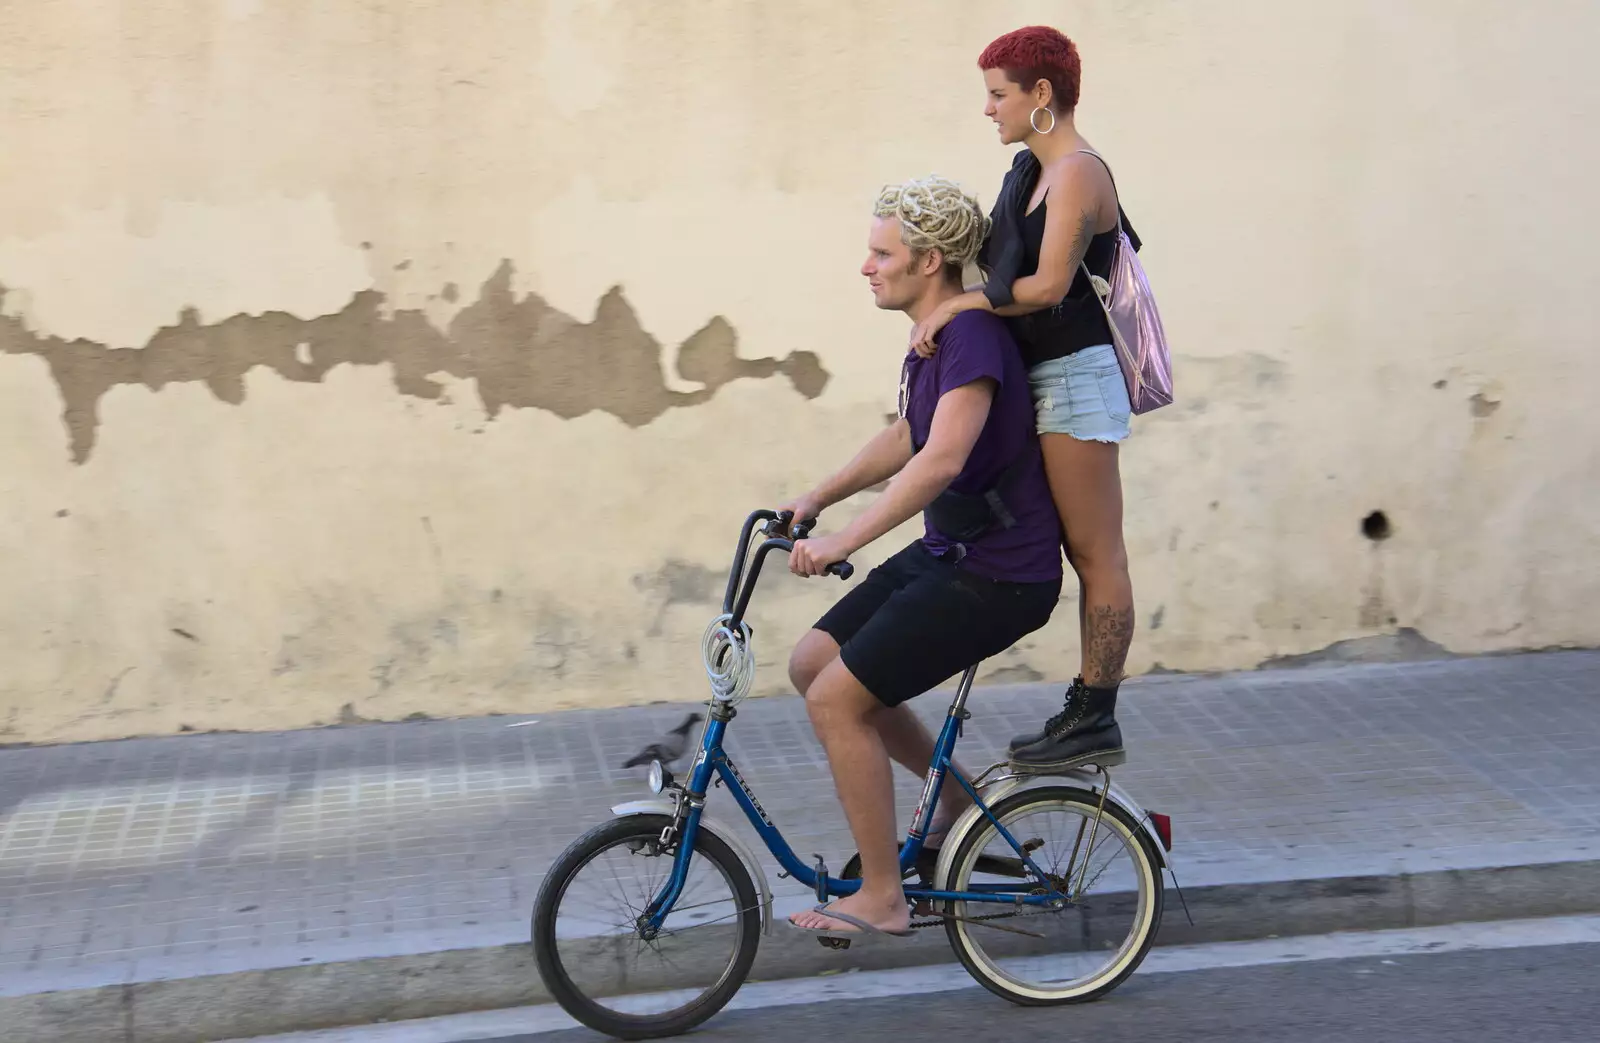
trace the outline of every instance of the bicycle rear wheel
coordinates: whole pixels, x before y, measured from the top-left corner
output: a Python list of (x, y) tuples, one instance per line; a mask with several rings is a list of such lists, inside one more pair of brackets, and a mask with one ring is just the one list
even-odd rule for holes
[(746, 867), (726, 843), (703, 827), (698, 831), (684, 889), (658, 934), (648, 940), (639, 928), (645, 908), (665, 888), (673, 870), (674, 852), (659, 843), (670, 816), (642, 813), (611, 820), (579, 838), (556, 860), (539, 891), (532, 920), (532, 939), (538, 970), (549, 992), (569, 1015), (595, 1030), (626, 1041), (683, 1034), (717, 1013), (734, 995), (749, 973), (759, 942), (761, 911), (756, 889)]
[[(1100, 815), (1098, 794), (1063, 785), (1022, 790), (996, 803), (990, 810), (1048, 878), (1037, 882), (1033, 894), (1063, 893), (1069, 898), (1058, 908), (1043, 906), (1012, 907), (982, 902), (947, 902), (946, 930), (952, 946), (966, 970), (990, 991), (1020, 1005), (1051, 1005), (1089, 1001), (1110, 992), (1137, 968), (1153, 942), (1161, 917), (1164, 896), (1159, 862), (1139, 824), (1121, 808), (1108, 802)], [(991, 820), (982, 819), (959, 842), (944, 886), (958, 892), (978, 883), (1012, 883), (1032, 876)]]

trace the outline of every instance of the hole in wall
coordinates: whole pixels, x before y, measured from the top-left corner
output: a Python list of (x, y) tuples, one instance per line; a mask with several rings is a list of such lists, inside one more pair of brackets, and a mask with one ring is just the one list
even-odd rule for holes
[(1387, 539), (1392, 535), (1392, 527), (1385, 513), (1381, 510), (1375, 510), (1367, 515), (1361, 522), (1361, 531), (1366, 538), (1375, 542)]

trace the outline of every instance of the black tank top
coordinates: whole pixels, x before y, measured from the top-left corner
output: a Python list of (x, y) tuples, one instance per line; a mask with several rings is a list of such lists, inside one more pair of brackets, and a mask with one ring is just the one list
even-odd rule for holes
[[(1111, 333), (1102, 308), (1083, 269), (1079, 266), (1064, 298), (1055, 306), (1006, 320), (1028, 366), (1073, 354), (1086, 348), (1111, 342)], [(1024, 216), (1022, 224), (1023, 261), (1018, 278), (1037, 274), (1048, 203), (1048, 193), (1036, 208)], [(1108, 278), (1118, 236), (1117, 228), (1092, 236), (1084, 259), (1090, 271), (1103, 278)]]

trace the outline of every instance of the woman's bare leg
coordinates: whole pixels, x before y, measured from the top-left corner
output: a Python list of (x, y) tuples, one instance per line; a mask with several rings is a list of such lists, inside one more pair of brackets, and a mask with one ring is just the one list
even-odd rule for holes
[(1040, 436), (1047, 479), (1065, 531), (1068, 559), (1080, 580), (1081, 685), (1069, 690), (1064, 711), (1048, 723), (1044, 739), (1013, 754), (1016, 762), (1037, 767), (1061, 767), (1086, 762), (1085, 753), (1122, 753), (1121, 737), (1113, 716), (1117, 685), (1121, 682), (1133, 634), (1135, 616), (1131, 581), (1122, 530), (1123, 510), (1118, 445), (1053, 433)]

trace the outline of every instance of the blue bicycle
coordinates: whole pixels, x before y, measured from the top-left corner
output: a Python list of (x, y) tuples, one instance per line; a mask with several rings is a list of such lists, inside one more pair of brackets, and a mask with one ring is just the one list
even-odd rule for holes
[[(714, 780), (724, 784), (784, 873), (825, 901), (860, 887), (856, 856), (834, 877), (819, 855), (812, 866), (798, 858), (723, 747), (725, 732), (750, 688), (755, 662), (745, 615), (766, 555), (791, 549), (789, 518), (764, 509), (750, 514), (743, 526), (721, 609), (705, 633), (702, 652), (712, 692), (702, 736), (685, 780), (678, 781), (657, 761), (649, 769), (653, 798), (617, 806), (612, 819), (576, 840), (552, 865), (534, 905), (532, 938), (538, 970), (548, 990), (569, 1014), (590, 1028), (624, 1040), (681, 1034), (711, 1017), (730, 1001), (751, 971), (761, 934), (772, 930), (773, 904), (764, 868), (735, 832), (705, 810)], [(915, 928), (943, 926), (959, 960), (977, 981), (1004, 999), (1029, 1006), (1091, 1001), (1116, 987), (1136, 969), (1152, 944), (1161, 918), (1171, 839), (1169, 819), (1143, 809), (1111, 780), (1105, 765), (1048, 776), (1018, 774), (998, 763), (971, 780), (956, 772), (952, 761), (977, 663), (964, 672), (937, 742), (933, 761), (900, 855)], [(934, 850), (924, 843), (945, 779), (954, 778), (975, 800)], [(828, 571), (847, 580), (854, 570), (844, 561)], [(847, 948), (850, 940), (823, 936), (824, 946)], [(799, 523), (792, 536), (803, 539), (811, 526)], [(763, 539), (751, 556), (753, 536)]]

